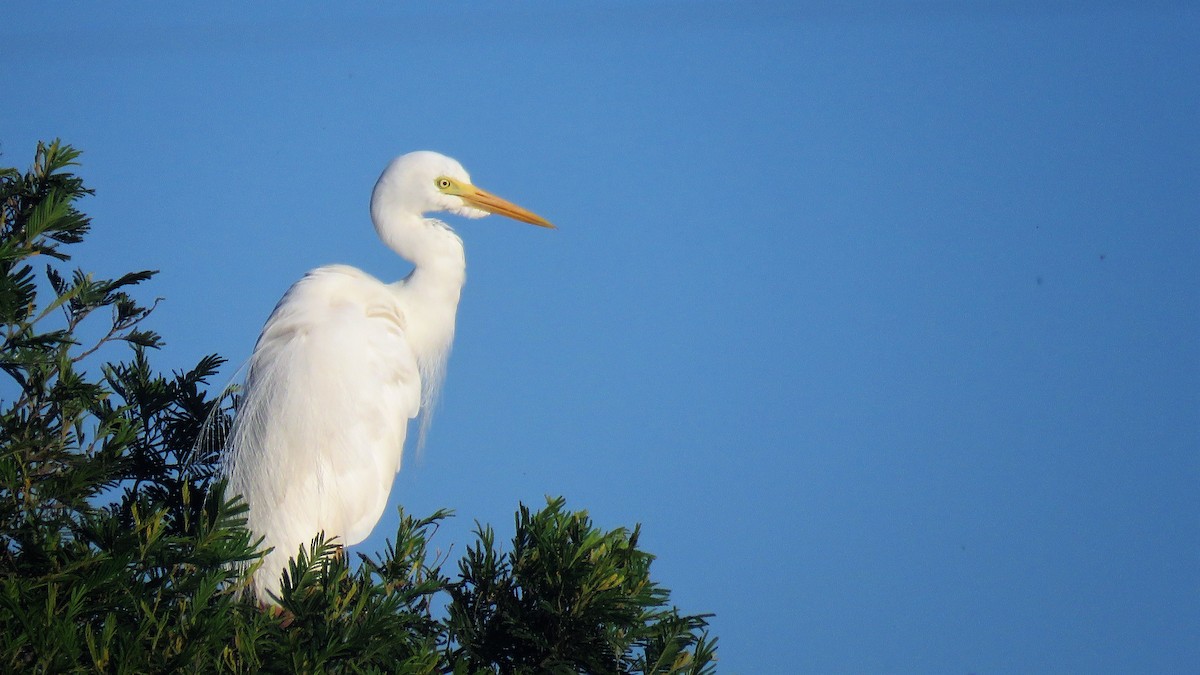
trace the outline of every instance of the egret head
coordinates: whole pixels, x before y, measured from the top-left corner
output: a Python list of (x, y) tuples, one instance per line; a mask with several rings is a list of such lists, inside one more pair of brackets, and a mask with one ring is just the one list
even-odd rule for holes
[(469, 218), (479, 218), (492, 213), (548, 228), (555, 227), (542, 217), (472, 185), (468, 174), (458, 161), (432, 151), (416, 151), (401, 156), (392, 161), (377, 182), (372, 199), (372, 213), (377, 216), (383, 211), (399, 211), (414, 215), (442, 211)]

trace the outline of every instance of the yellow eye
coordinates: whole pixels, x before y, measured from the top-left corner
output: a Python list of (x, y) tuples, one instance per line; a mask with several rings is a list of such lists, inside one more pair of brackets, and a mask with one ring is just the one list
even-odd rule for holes
[(435, 179), (435, 184), (439, 190), (445, 190), (450, 188), (452, 183), (448, 178), (443, 177)]

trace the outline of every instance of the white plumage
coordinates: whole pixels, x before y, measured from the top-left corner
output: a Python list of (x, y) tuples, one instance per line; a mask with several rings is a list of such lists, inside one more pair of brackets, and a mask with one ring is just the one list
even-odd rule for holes
[(353, 267), (332, 264), (311, 271), (287, 291), (265, 324), (251, 358), (243, 397), (227, 443), (224, 467), (231, 494), (241, 494), (249, 506), (248, 527), (271, 551), (252, 580), (260, 602), (272, 603), (271, 594), (278, 595), (287, 561), (322, 530), (343, 545), (357, 544), (368, 536), (385, 508), (395, 473), (400, 469), (408, 420), (421, 414), (423, 437), (453, 338), (457, 305), (466, 274), (462, 240), (445, 224), (422, 214), (444, 210), (474, 219), (493, 212), (546, 227), (554, 227), (539, 216), (472, 186), (465, 170), (454, 160), (433, 152), (413, 152), (395, 159), (378, 179), (371, 201), (371, 215), (380, 238), (399, 255), (415, 265), (404, 280), (388, 285)]

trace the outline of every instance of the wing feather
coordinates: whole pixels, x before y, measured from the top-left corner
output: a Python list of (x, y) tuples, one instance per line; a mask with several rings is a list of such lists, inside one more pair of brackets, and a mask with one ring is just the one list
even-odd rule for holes
[(230, 459), (226, 468), (232, 494), (241, 493), (249, 505), (248, 526), (254, 533), (270, 537), (263, 545), (274, 547), (255, 579), (261, 598), (267, 590), (278, 594), (279, 578), (288, 558), (321, 531), (349, 546), (367, 537), (385, 508), (394, 476), (401, 464), (408, 419), (417, 416), (421, 401), (421, 381), (417, 360), (406, 336), (405, 316), (392, 291), (379, 281), (349, 266), (327, 266), (310, 272), (287, 292), (266, 323), (250, 362), (245, 394), (230, 436)]

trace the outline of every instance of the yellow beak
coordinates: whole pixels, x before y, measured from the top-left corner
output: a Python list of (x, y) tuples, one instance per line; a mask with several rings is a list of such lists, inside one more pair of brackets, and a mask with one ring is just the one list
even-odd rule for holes
[(556, 229), (554, 225), (542, 217), (493, 194), (469, 184), (457, 183), (454, 187), (452, 194), (456, 194), (471, 206), (491, 213), (505, 216), (520, 221), (551, 229)]

